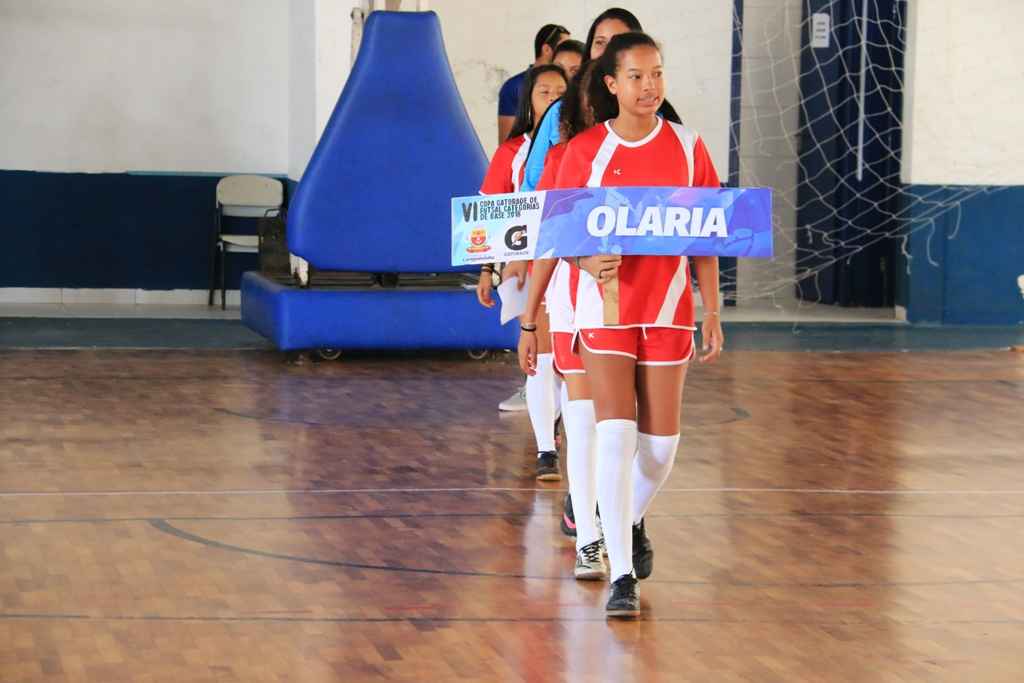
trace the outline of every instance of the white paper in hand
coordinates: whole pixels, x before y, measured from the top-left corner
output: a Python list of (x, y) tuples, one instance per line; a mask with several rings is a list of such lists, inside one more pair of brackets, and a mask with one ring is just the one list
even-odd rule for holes
[(525, 312), (529, 288), (529, 276), (527, 275), (522, 289), (518, 288), (519, 280), (516, 276), (502, 282), (497, 291), (501, 301), (500, 321), (502, 325)]

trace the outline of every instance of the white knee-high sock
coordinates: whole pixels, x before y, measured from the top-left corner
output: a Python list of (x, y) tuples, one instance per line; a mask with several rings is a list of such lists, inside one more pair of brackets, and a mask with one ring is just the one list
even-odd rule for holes
[(659, 436), (640, 433), (638, 437), (637, 454), (633, 471), (633, 499), (632, 520), (634, 524), (638, 524), (646, 513), (653, 499), (667, 479), (673, 467), (680, 438), (679, 434), (668, 436)]
[(576, 546), (578, 550), (598, 539), (600, 534), (598, 530), (596, 516), (597, 494), (596, 439), (596, 427), (593, 400), (576, 400), (566, 403), (563, 415), (567, 440), (567, 469), (569, 477), (569, 489), (577, 531)]
[(568, 395), (568, 384), (556, 372), (554, 376), (555, 383), (556, 399), (556, 403), (558, 407), (558, 413), (556, 416), (556, 420), (559, 414), (564, 417), (567, 404), (569, 400)]
[(637, 422), (632, 420), (615, 419), (599, 421), (596, 426), (597, 443), (598, 501), (611, 569), (609, 578), (613, 582), (623, 575), (632, 574), (632, 471), (637, 445)]
[(554, 383), (553, 354), (538, 354), (536, 364), (536, 375), (528, 376), (526, 384), (526, 397), (528, 412), (535, 436), (538, 452), (555, 450), (554, 427), (556, 407)]

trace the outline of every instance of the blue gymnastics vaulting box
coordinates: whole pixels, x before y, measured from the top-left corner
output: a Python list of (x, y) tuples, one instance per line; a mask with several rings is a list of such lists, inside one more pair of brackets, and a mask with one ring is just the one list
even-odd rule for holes
[(458, 91), (447, 58), (437, 14), (430, 12), (372, 12), (367, 22), (355, 64), (291, 203), (287, 224), (289, 249), (320, 271), (399, 274), (397, 287), (319, 286), (314, 278), (309, 288), (294, 287), (253, 272), (245, 273), (241, 286), (242, 321), (284, 350), (319, 348), (512, 348), (516, 342), (515, 325), (500, 326), (497, 310), (480, 307), (466, 274), (477, 269), (453, 267), (450, 262), (450, 197), (477, 193), (488, 164)]

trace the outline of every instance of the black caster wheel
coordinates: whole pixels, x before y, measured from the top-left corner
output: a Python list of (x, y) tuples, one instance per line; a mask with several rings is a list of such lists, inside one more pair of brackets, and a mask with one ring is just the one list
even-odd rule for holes
[(321, 360), (328, 361), (333, 361), (339, 359), (341, 355), (341, 349), (327, 348), (316, 349), (316, 354)]
[(485, 349), (481, 350), (467, 350), (467, 354), (471, 360), (482, 361), (487, 359), (490, 355), (490, 351)]

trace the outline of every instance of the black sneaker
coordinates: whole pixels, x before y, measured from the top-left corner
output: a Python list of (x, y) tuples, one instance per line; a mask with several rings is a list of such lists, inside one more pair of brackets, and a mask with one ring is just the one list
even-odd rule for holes
[(633, 556), (632, 554), (634, 573), (638, 579), (645, 579), (649, 577), (653, 570), (653, 558), (654, 554), (652, 545), (646, 533), (644, 520), (642, 519), (640, 523), (632, 525), (632, 540)]
[(612, 583), (610, 596), (606, 606), (606, 616), (618, 618), (634, 618), (640, 615), (640, 607), (636, 589), (637, 579), (629, 575), (623, 575)]
[(560, 525), (561, 530), (564, 535), (575, 538), (577, 536), (577, 532), (571, 498), (571, 494), (567, 494), (564, 500), (563, 513)]
[(542, 481), (560, 481), (562, 477), (560, 470), (558, 453), (554, 451), (546, 451), (538, 454), (537, 462), (536, 479)]

